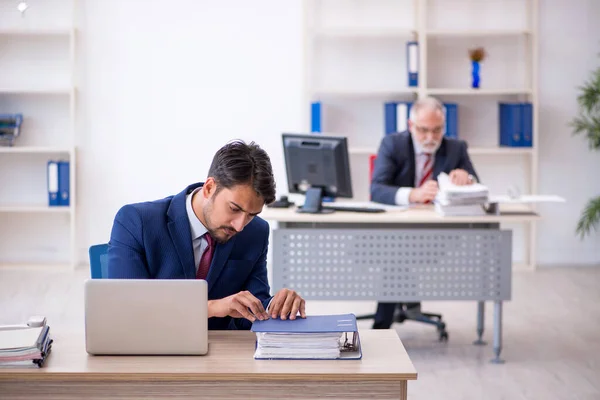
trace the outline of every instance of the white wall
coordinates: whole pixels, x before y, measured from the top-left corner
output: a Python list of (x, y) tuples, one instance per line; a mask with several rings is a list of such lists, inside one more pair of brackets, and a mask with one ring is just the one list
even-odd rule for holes
[[(273, 161), (280, 194), (286, 192), (280, 137), (282, 131), (298, 131), (305, 127), (302, 99), (302, 5), (300, 0), (220, 1), (102, 0), (83, 0), (79, 50), (81, 70), (79, 99), (80, 123), (78, 194), (78, 225), (81, 260), (85, 262), (87, 245), (108, 240), (114, 214), (123, 203), (159, 198), (179, 192), (186, 184), (204, 179), (213, 152), (231, 138), (253, 139), (267, 149)], [(540, 102), (540, 192), (560, 194), (569, 200), (568, 207), (547, 206), (539, 207), (545, 217), (539, 226), (539, 264), (570, 263), (600, 263), (600, 237), (596, 235), (582, 242), (574, 236), (574, 230), (579, 211), (590, 196), (600, 194), (600, 179), (596, 177), (600, 161), (600, 153), (591, 154), (582, 138), (572, 137), (566, 124), (576, 112), (576, 86), (581, 84), (591, 69), (600, 65), (600, 26), (596, 22), (600, 14), (600, 2), (593, 0), (541, 0), (540, 5), (540, 49), (539, 72)]]
[(78, 226), (82, 259), (89, 244), (108, 241), (115, 212), (125, 203), (159, 198), (180, 192), (188, 184), (204, 180), (214, 152), (231, 138), (257, 141), (271, 155), (280, 194), (285, 182), (280, 136), (282, 131), (301, 129), (302, 48), (301, 25), (301, 1), (202, 1), (92, 0), (83, 2), (80, 51), (83, 72), (80, 91), (81, 125)]
[(542, 206), (539, 211), (545, 216), (539, 227), (539, 263), (547, 264), (600, 263), (600, 235), (596, 233), (582, 241), (573, 234), (582, 209), (589, 198), (600, 195), (600, 151), (591, 152), (582, 136), (573, 137), (567, 124), (577, 113), (577, 87), (590, 78), (590, 72), (600, 66), (600, 2), (593, 0), (540, 0), (540, 58), (539, 63), (540, 135), (540, 191), (559, 194), (568, 200), (568, 207)]

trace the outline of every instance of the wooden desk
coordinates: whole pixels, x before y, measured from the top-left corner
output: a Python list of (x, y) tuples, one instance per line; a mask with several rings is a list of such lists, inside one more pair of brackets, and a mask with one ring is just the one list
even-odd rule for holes
[(255, 334), (249, 332), (209, 331), (209, 354), (205, 356), (91, 356), (85, 353), (84, 334), (65, 335), (55, 332), (55, 344), (45, 366), (40, 369), (0, 369), (0, 396), (3, 400), (14, 399), (102, 399), (133, 398), (156, 399), (162, 398), (229, 399), (309, 399), (326, 397), (340, 399), (407, 399), (407, 380), (417, 380), (417, 373), (396, 333), (390, 330), (372, 331), (360, 331), (363, 353), (363, 360), (310, 360), (253, 360)]
[(391, 224), (405, 223), (410, 224), (426, 223), (431, 224), (456, 224), (473, 223), (477, 224), (488, 223), (519, 223), (539, 220), (540, 216), (525, 206), (517, 205), (510, 205), (500, 206), (500, 215), (468, 216), (459, 216), (445, 217), (437, 214), (432, 206), (416, 206), (406, 210), (393, 209), (380, 213), (335, 212), (330, 214), (319, 214), (297, 213), (294, 208), (273, 208), (265, 207), (259, 216), (265, 220), (283, 223), (356, 223)]

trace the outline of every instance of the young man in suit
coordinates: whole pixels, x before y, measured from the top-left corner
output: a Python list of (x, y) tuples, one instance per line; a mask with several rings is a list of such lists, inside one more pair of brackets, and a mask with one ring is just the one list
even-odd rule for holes
[[(408, 124), (409, 131), (386, 135), (382, 140), (375, 163), (370, 189), (372, 201), (394, 205), (404, 205), (429, 203), (434, 200), (438, 192), (437, 176), (442, 172), (448, 173), (452, 182), (459, 185), (468, 185), (476, 182), (478, 178), (467, 151), (467, 144), (463, 141), (444, 137), (445, 119), (444, 106), (436, 99), (429, 97), (415, 102), (411, 108)], [(419, 310), (420, 303), (379, 303), (373, 328), (378, 329), (391, 328), (396, 307)]]
[[(268, 283), (266, 261), (269, 232), (269, 224), (258, 216), (264, 206), (275, 200), (275, 184), (270, 160), (266, 152), (254, 143), (247, 144), (242, 141), (234, 141), (225, 145), (215, 154), (205, 182), (192, 184), (178, 194), (160, 200), (126, 205), (119, 210), (114, 221), (108, 251), (108, 277), (124, 279), (205, 279), (208, 284), (208, 301), (209, 329), (249, 329), (252, 321), (278, 317), (295, 319), (298, 313), (305, 318), (305, 301), (293, 290), (283, 289), (271, 298)], [(194, 305), (190, 305), (190, 312), (194, 311)]]

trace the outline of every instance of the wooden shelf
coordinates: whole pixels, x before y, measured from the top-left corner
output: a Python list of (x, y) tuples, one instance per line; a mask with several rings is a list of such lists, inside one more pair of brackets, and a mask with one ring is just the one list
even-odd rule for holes
[(53, 206), (53, 207), (41, 205), (40, 206), (32, 205), (0, 205), (0, 213), (63, 213), (67, 214), (70, 213), (72, 208), (69, 206)]
[(14, 88), (6, 87), (0, 87), (0, 94), (25, 94), (27, 95), (31, 94), (54, 95), (70, 95), (74, 89), (69, 87), (59, 87), (37, 88), (26, 88), (12, 87)]
[(66, 153), (71, 154), (74, 149), (68, 148), (51, 147), (31, 146), (15, 146), (13, 147), (0, 147), (0, 153), (17, 154), (64, 154)]
[[(351, 89), (339, 88), (337, 89), (315, 89), (313, 92), (313, 97), (326, 98), (386, 98), (413, 95), (417, 94), (418, 88), (381, 89)], [(530, 95), (533, 91), (529, 89), (510, 88), (506, 89), (483, 89), (461, 88), (429, 88), (424, 90), (430, 95), (449, 95), (472, 96), (492, 96), (515, 95)]]
[(463, 95), (484, 96), (507, 95), (529, 95), (533, 94), (531, 89), (508, 88), (509, 89), (483, 89), (461, 88), (430, 88), (425, 91), (431, 95)]
[(495, 30), (489, 29), (491, 30), (429, 30), (425, 32), (426, 36), (437, 37), (510, 37), (526, 35), (530, 35), (532, 31), (524, 29), (509, 30)]
[(324, 28), (318, 29), (313, 32), (314, 36), (328, 38), (349, 38), (353, 39), (370, 38), (404, 38), (409, 39), (416, 35), (416, 30), (392, 28), (370, 27), (368, 28)]
[(76, 31), (74, 29), (64, 28), (38, 28), (34, 29), (26, 28), (5, 28), (0, 30), (0, 36), (64, 36), (68, 37)]
[[(533, 154), (533, 148), (516, 147), (512, 148), (508, 147), (473, 147), (468, 149), (469, 155), (529, 155)], [(350, 155), (364, 155), (377, 154), (377, 147), (350, 147), (348, 151)]]
[(468, 153), (471, 155), (533, 155), (533, 148), (523, 147), (474, 147), (472, 148), (468, 148)]
[(318, 89), (313, 91), (313, 97), (316, 98), (390, 98), (413, 95), (417, 93), (418, 88), (401, 88), (396, 90), (382, 89), (381, 90), (375, 89)]
[(0, 269), (13, 269), (24, 270), (22, 269), (33, 270), (40, 269), (47, 270), (48, 268), (55, 269), (64, 270), (62, 269), (68, 270), (72, 268), (68, 262), (62, 262), (64, 263), (56, 262), (47, 263), (33, 262), (30, 263), (26, 262), (4, 262), (0, 261)]

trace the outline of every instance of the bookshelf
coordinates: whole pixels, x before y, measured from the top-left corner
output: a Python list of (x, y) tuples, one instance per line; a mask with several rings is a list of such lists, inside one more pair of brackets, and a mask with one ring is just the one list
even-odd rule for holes
[[(372, 0), (368, 1), (332, 0), (310, 0), (304, 3), (304, 111), (305, 131), (310, 132), (310, 102), (321, 101), (321, 129), (323, 134), (348, 136), (355, 201), (364, 201), (369, 199), (368, 159), (375, 153), (384, 134), (383, 108), (386, 101), (411, 101), (428, 96), (458, 104), (459, 138), (468, 142), (470, 154), (478, 172), (493, 194), (505, 194), (516, 186), (523, 193), (537, 194), (538, 176), (538, 102), (537, 69), (538, 48), (537, 27), (538, 0), (507, 0), (500, 2), (483, 2), (475, 0)], [(499, 145), (498, 102), (527, 101), (533, 104), (533, 147), (503, 147)], [(536, 267), (536, 222), (523, 222), (514, 240), (524, 242), (521, 258), (529, 270)], [(467, 49), (483, 46), (489, 55), (482, 64), (482, 83), (479, 89), (470, 88), (470, 63)], [(419, 87), (407, 87), (406, 41), (419, 42)]]
[[(77, 154), (75, 124), (76, 100), (77, 91), (75, 73), (77, 28), (75, 23), (77, 0), (46, 0), (42, 2), (27, 2), (29, 7), (22, 16), (17, 9), (18, 1), (0, 0), (0, 68), (3, 72), (0, 78), (0, 113), (22, 113), (24, 118), (20, 134), (12, 147), (0, 146), (0, 184), (3, 188), (0, 195), (0, 266), (63, 266), (74, 267), (76, 263), (76, 186)], [(69, 160), (70, 193), (70, 206), (48, 206), (47, 165), (48, 160)]]

